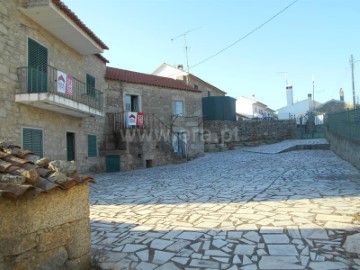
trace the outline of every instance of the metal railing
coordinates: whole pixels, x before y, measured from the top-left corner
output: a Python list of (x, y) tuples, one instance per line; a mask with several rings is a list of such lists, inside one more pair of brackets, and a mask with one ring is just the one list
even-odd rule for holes
[(161, 128), (165, 128), (168, 129), (167, 125), (160, 120), (156, 115), (152, 113), (148, 113), (144, 114), (143, 125), (129, 125), (127, 122), (127, 113), (129, 112), (119, 112), (121, 113), (116, 113), (112, 114), (113, 120), (113, 128), (115, 132), (125, 129), (148, 129), (157, 130)]
[(354, 140), (359, 140), (360, 142), (360, 107), (359, 109), (349, 110), (343, 112), (335, 113), (328, 114), (326, 122), (328, 126), (329, 131), (333, 132), (344, 137)]
[(58, 82), (58, 75), (62, 72), (51, 66), (44, 66), (40, 67), (20, 67), (17, 69), (20, 85), (20, 90), (19, 94), (30, 93), (49, 93), (64, 97), (64, 98), (78, 102), (100, 111), (104, 111), (103, 100), (103, 93), (91, 86), (73, 77), (71, 79), (72, 86), (70, 87), (70, 91), (59, 91)]
[(152, 113), (143, 113), (144, 119), (143, 125), (139, 126), (140, 125), (129, 125), (127, 122), (127, 112), (121, 112), (119, 113), (108, 113), (107, 115), (112, 119), (113, 123), (113, 130), (115, 133), (123, 130), (130, 129), (144, 129), (149, 130), (153, 132), (160, 132), (161, 128), (163, 130), (162, 134), (166, 134), (173, 135), (165, 140), (171, 147), (174, 151), (174, 147), (172, 143), (172, 136), (176, 136), (179, 144), (179, 153), (185, 158), (187, 158), (188, 150), (188, 146), (187, 142), (183, 140), (179, 134), (172, 132), (172, 127), (160, 119), (156, 114)]

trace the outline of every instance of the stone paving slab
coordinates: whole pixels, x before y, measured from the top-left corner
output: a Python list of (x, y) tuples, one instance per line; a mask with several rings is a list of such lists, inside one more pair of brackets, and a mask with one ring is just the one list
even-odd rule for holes
[(306, 150), (267, 155), (237, 149), (229, 152), (212, 153), (188, 163), (120, 173), (96, 175), (97, 184), (91, 187), (91, 207), (90, 212), (93, 250), (102, 252), (104, 258), (101, 265), (105, 269), (243, 269), (360, 269), (360, 172), (355, 168), (328, 150)]
[(330, 146), (327, 140), (323, 138), (316, 139), (294, 139), (282, 141), (274, 144), (262, 145), (254, 147), (245, 147), (241, 149), (244, 151), (257, 153), (272, 154), (276, 154), (296, 150), (322, 149), (329, 150)]

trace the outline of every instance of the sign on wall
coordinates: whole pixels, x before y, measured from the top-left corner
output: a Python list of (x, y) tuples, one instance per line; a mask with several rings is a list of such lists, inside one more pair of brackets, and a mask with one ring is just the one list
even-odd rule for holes
[(144, 126), (144, 114), (142, 112), (138, 112), (137, 114), (136, 125), (139, 126)]
[(67, 75), (67, 74), (61, 71), (57, 71), (57, 92), (71, 96), (73, 96), (73, 78), (71, 75)]
[(127, 112), (126, 117), (126, 122), (128, 126), (136, 126), (137, 118), (137, 112)]
[(141, 112), (127, 112), (126, 115), (126, 122), (127, 126), (144, 126), (144, 114)]

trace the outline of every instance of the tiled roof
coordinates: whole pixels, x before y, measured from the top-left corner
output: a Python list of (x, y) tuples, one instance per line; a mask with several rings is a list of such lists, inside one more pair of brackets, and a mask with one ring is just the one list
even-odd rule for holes
[(74, 12), (73, 12), (60, 0), (52, 0), (52, 3), (55, 5), (67, 15), (72, 21), (86, 33), (103, 49), (109, 49), (89, 28), (76, 16)]
[(96, 56), (106, 64), (107, 63), (109, 63), (109, 60), (105, 58), (105, 57), (100, 54), (96, 54), (95, 56)]
[[(33, 152), (26, 150), (22, 150), (19, 146), (4, 142), (0, 142), (0, 197), (19, 197), (25, 195), (30, 195), (35, 196), (40, 193), (47, 192), (57, 189), (61, 189), (66, 190), (78, 185), (84, 184), (88, 182), (95, 182), (94, 178), (87, 176), (81, 176), (76, 173), (76, 169), (71, 171), (71, 176), (65, 172), (61, 171), (61, 167), (54, 168), (63, 161), (56, 161), (50, 162), (46, 159), (39, 159)], [(56, 178), (54, 177), (61, 175), (63, 181), (59, 181), (60, 177)], [(72, 165), (73, 163), (68, 163)]]
[(111, 67), (107, 67), (105, 77), (107, 79), (114, 80), (131, 83), (147, 85), (155, 86), (174, 89), (189, 91), (194, 92), (202, 92), (191, 87), (180, 81), (169, 78), (153, 75), (130, 71)]

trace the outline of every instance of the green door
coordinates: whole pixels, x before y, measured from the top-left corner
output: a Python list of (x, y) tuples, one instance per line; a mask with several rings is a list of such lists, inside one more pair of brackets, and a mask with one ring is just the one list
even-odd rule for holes
[(75, 134), (70, 132), (67, 132), (67, 161), (71, 161), (75, 160)]
[(37, 42), (29, 38), (28, 41), (28, 93), (36, 93), (47, 92), (47, 75), (48, 53), (47, 48), (41, 45)]
[(106, 172), (120, 172), (120, 156), (118, 155), (107, 155), (106, 158)]

